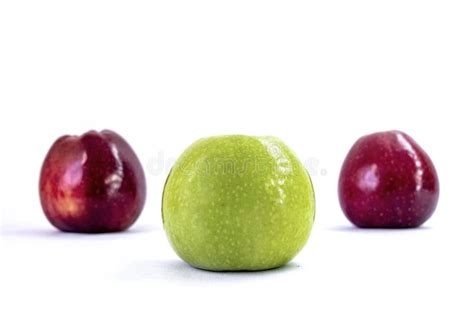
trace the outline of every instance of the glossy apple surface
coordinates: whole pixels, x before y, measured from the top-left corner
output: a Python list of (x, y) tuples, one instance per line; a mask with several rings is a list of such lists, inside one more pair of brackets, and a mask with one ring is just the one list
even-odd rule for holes
[(367, 228), (405, 228), (418, 227), (431, 217), (437, 205), (439, 194), (439, 184), (435, 167), (426, 152), (408, 135), (399, 131), (389, 131), (368, 135), (359, 139), (350, 150), (343, 164), (339, 180), (339, 198), (341, 206), (347, 218), (357, 226)]
[(146, 186), (144, 172), (136, 155), (127, 142), (120, 136), (114, 132), (105, 130), (101, 132), (90, 131), (80, 136), (62, 136), (53, 144), (46, 157), (41, 170), (40, 181), (40, 199), (45, 215), (51, 223), (60, 230), (72, 232), (97, 233), (120, 231), (125, 230), (133, 224), (140, 214), (144, 205), (146, 193)]
[(163, 195), (162, 213), (164, 226), (168, 238), (178, 255), (192, 266), (202, 269), (220, 271), (251, 270), (263, 270), (279, 267), (290, 261), (304, 246), (310, 234), (314, 219), (315, 211), (314, 193), (310, 178), (304, 167), (291, 150), (276, 137), (226, 136), (219, 136), (202, 139), (191, 145), (179, 158), (168, 176)]

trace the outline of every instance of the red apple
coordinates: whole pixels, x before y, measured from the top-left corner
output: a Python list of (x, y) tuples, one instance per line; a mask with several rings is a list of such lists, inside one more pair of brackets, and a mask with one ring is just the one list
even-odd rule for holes
[(339, 198), (342, 209), (349, 220), (357, 226), (368, 228), (403, 228), (418, 227), (428, 220), (435, 210), (439, 195), (439, 184), (435, 167), (426, 152), (408, 135), (399, 131), (389, 131), (364, 136), (355, 143), (349, 152), (343, 164), (339, 180)]
[(40, 198), (45, 215), (54, 226), (63, 231), (89, 233), (98, 233), (120, 231), (127, 229), (135, 222), (143, 209), (146, 193), (146, 183), (143, 169), (136, 155), (128, 143), (120, 136), (114, 132), (105, 130), (101, 132), (91, 131), (79, 137), (75, 136), (62, 136), (53, 144), (46, 157), (41, 170), (40, 181)]

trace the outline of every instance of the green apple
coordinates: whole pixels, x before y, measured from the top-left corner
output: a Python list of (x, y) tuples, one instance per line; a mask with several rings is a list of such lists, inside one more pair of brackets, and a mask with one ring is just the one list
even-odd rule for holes
[(310, 177), (302, 164), (291, 150), (280, 139), (273, 137), (256, 137), (237, 135), (203, 138), (191, 145), (176, 162), (169, 175), (163, 192), (162, 215), (164, 227), (170, 242), (176, 252), (184, 261), (197, 268), (219, 271), (262, 270), (279, 267), (290, 261), (303, 248), (309, 237), (315, 217), (315, 197)]

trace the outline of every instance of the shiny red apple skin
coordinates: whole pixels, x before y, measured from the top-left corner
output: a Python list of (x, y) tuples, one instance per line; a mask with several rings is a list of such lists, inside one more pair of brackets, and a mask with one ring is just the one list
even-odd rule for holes
[(100, 233), (121, 231), (130, 227), (139, 216), (144, 206), (146, 194), (146, 185), (144, 172), (138, 158), (131, 147), (123, 138), (113, 131), (105, 130), (101, 132), (90, 131), (80, 136), (65, 136), (58, 138), (49, 151), (45, 159), (41, 170), (39, 187), (41, 204), (47, 219), (57, 228), (63, 231), (85, 233)]
[(350, 150), (342, 166), (339, 181), (339, 200), (344, 213), (349, 220), (355, 225), (362, 228), (411, 228), (420, 226), (431, 217), (436, 208), (439, 196), (439, 183), (437, 173), (431, 160), (424, 150), (408, 135), (399, 131), (387, 131), (368, 135), (359, 139)]

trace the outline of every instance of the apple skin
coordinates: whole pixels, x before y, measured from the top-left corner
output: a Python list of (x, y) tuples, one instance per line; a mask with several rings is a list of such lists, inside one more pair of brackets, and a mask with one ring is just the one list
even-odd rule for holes
[(431, 217), (436, 208), (439, 196), (439, 181), (434, 165), (424, 150), (408, 135), (399, 131), (387, 131), (368, 135), (359, 139), (350, 150), (342, 166), (339, 181), (339, 200), (343, 211), (347, 218), (355, 225), (362, 228), (411, 228), (420, 226)]
[(184, 261), (197, 268), (216, 271), (250, 271), (277, 268), (287, 263), (302, 249), (309, 237), (315, 216), (315, 204), (314, 193), (310, 177), (301, 163), (290, 149), (278, 139), (274, 137), (256, 137), (237, 135), (211, 137), (199, 140), (190, 146), (179, 158), (169, 174), (163, 193), (162, 214), (164, 229), (173, 248)]
[(127, 229), (136, 221), (144, 206), (146, 194), (146, 185), (144, 171), (135, 153), (126, 141), (116, 133), (108, 130), (100, 132), (90, 131), (80, 136), (62, 136), (53, 144), (44, 161), (41, 171), (39, 188), (41, 204), (47, 219), (57, 228), (63, 231), (85, 233), (100, 233), (121, 231)]

